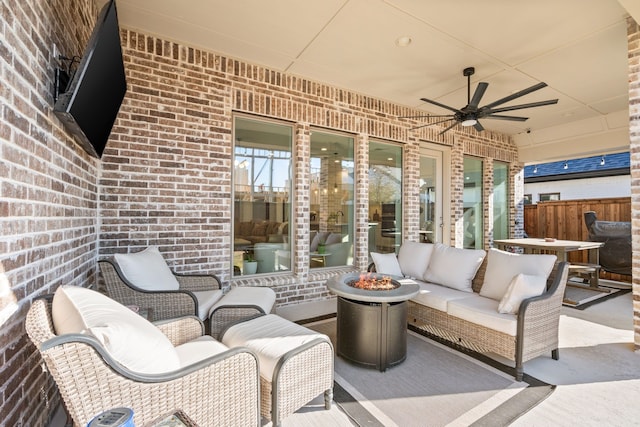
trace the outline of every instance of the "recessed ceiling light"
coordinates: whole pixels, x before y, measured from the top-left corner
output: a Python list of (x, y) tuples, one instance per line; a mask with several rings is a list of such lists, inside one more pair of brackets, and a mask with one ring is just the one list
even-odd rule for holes
[(412, 41), (412, 39), (408, 36), (400, 36), (402, 37), (398, 37), (395, 41), (395, 44), (399, 47), (406, 47), (410, 45)]
[(327, 151), (327, 148), (326, 147), (322, 147), (321, 150), (322, 151)]
[(393, 161), (393, 157), (388, 157), (387, 160), (389, 161)]

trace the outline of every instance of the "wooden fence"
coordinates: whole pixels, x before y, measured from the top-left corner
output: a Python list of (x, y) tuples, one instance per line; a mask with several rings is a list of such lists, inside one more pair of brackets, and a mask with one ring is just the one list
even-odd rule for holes
[[(631, 221), (631, 201), (629, 197), (622, 198), (613, 198), (568, 200), (540, 202), (535, 205), (526, 205), (524, 211), (524, 225), (525, 231), (529, 237), (535, 237), (540, 238), (549, 237), (564, 240), (588, 241), (588, 232), (584, 220), (584, 212), (595, 211), (597, 219), (608, 221)], [(631, 276), (601, 272), (600, 278), (631, 283)], [(587, 254), (585, 250), (569, 253), (569, 262), (587, 262)]]

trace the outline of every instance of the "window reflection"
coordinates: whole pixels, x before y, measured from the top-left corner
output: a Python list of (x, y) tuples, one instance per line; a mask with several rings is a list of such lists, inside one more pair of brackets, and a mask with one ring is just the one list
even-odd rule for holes
[(464, 157), (464, 180), (463, 203), (463, 248), (479, 249), (483, 248), (483, 217), (482, 212), (483, 198), (482, 185), (483, 165), (481, 159), (470, 157)]
[(402, 146), (371, 140), (369, 150), (369, 252), (397, 252), (402, 238)]
[(234, 117), (234, 157), (233, 190), (234, 203), (233, 276), (256, 274), (290, 270), (290, 263), (288, 259), (278, 256), (289, 252), (290, 236), (289, 223), (291, 215), (290, 195), (291, 191), (291, 152), (293, 131), (290, 126), (240, 117)]
[(354, 142), (352, 137), (313, 130), (311, 137), (311, 145), (310, 168), (311, 175), (310, 196), (310, 233), (309, 240), (310, 268), (314, 268), (353, 265), (354, 207)]

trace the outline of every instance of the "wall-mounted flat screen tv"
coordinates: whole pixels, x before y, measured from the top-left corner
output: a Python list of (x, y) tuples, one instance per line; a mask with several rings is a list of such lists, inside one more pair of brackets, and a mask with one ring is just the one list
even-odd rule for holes
[(88, 153), (96, 157), (101, 158), (126, 91), (126, 82), (115, 0), (110, 0), (103, 8), (78, 66), (63, 93), (59, 94), (54, 105), (54, 112)]

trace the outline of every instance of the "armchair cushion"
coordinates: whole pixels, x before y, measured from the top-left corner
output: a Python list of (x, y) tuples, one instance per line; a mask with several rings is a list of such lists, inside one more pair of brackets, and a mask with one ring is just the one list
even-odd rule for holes
[(118, 264), (126, 278), (134, 285), (142, 289), (159, 291), (179, 289), (179, 283), (169, 268), (156, 246), (151, 246), (146, 249), (137, 253), (123, 254), (115, 254), (114, 258)]
[(175, 350), (179, 360), (181, 368), (198, 362), (204, 359), (224, 352), (228, 350), (228, 347), (212, 338), (210, 335), (204, 335), (196, 339), (175, 347)]
[(212, 307), (221, 299), (223, 295), (223, 291), (219, 289), (215, 290), (209, 291), (195, 291), (193, 292), (198, 302), (198, 317), (203, 321), (208, 318), (209, 312)]
[(98, 340), (115, 360), (132, 371), (147, 374), (166, 373), (180, 368), (180, 361), (173, 346), (167, 337), (157, 328), (145, 319), (126, 307), (98, 292), (77, 286), (60, 286), (55, 293), (52, 305), (52, 320), (57, 334), (90, 334)]
[(514, 277), (520, 273), (528, 275), (536, 275), (543, 276), (546, 281), (555, 264), (557, 258), (555, 255), (535, 254), (521, 254), (511, 253), (492, 248), (487, 256), (487, 264), (483, 284), (479, 295), (499, 301), (503, 298)]

